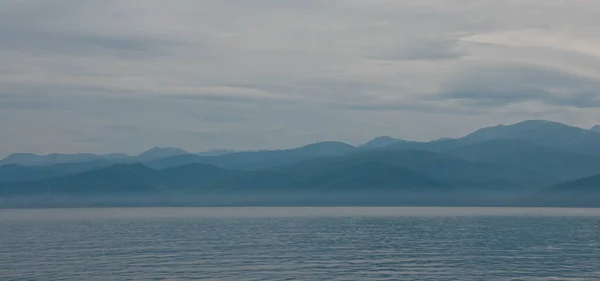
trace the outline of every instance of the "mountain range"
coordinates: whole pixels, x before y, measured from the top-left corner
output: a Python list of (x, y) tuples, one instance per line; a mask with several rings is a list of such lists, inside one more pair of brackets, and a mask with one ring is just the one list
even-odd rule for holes
[(358, 147), (336, 141), (320, 142), (292, 149), (236, 152), (232, 150), (217, 150), (195, 153), (172, 147), (156, 147), (135, 156), (120, 154), (97, 155), (88, 153), (39, 155), (24, 153), (13, 154), (0, 161), (0, 207), (163, 206), (261, 205), (506, 205), (549, 206), (600, 206), (600, 175), (600, 131), (597, 126), (589, 130), (549, 121), (532, 120), (509, 125), (501, 125), (480, 129), (461, 138), (421, 142), (396, 139), (388, 136), (378, 137)]

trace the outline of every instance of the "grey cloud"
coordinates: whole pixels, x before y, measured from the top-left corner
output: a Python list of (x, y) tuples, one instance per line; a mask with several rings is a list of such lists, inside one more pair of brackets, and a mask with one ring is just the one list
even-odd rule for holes
[(442, 40), (438, 39), (421, 42), (418, 40), (406, 40), (410, 43), (393, 48), (381, 49), (370, 52), (367, 58), (392, 61), (415, 60), (426, 60), (430, 61), (443, 60), (452, 60), (459, 59), (467, 55), (467, 52), (460, 45), (458, 39), (450, 39)]
[[(96, 8), (99, 13), (106, 11), (103, 7), (108, 7), (113, 3), (107, 0), (104, 5), (99, 2), (90, 1), (85, 3), (71, 0), (56, 0), (54, 1), (32, 1), (17, 3), (0, 13), (0, 37), (4, 40), (0, 40), (0, 50), (43, 54), (54, 53), (71, 56), (88, 56), (92, 55), (107, 56), (113, 56), (123, 59), (141, 59), (168, 54), (173, 47), (183, 45), (184, 41), (141, 34), (123, 34), (118, 26), (108, 27), (104, 30), (91, 30), (78, 27), (76, 22), (69, 23), (69, 19), (74, 20), (78, 17), (84, 17), (89, 14), (93, 15), (92, 9)], [(105, 22), (109, 22), (110, 18), (105, 18)]]
[(221, 102), (230, 102), (245, 103), (252, 102), (250, 103), (264, 102), (265, 99), (258, 97), (249, 97), (239, 96), (225, 95), (213, 93), (211, 94), (164, 94), (159, 96), (164, 99), (186, 101), (196, 101), (200, 102), (204, 101)]
[(200, 112), (192, 112), (188, 115), (192, 118), (207, 122), (216, 123), (236, 123), (245, 121), (250, 119), (249, 117), (236, 115), (226, 114), (212, 114)]
[(34, 96), (27, 96), (19, 95), (12, 93), (4, 93), (0, 91), (0, 110), (31, 110), (54, 109), (58, 109), (59, 105), (53, 100), (40, 99)]
[(52, 52), (67, 54), (71, 56), (86, 56), (93, 55), (114, 56), (124, 59), (138, 59), (154, 57), (164, 55), (168, 53), (168, 47), (175, 44), (172, 42), (167, 42), (150, 38), (139, 38), (82, 34), (64, 34), (30, 33), (8, 34), (0, 31), (0, 36), (6, 39), (4, 43), (0, 43), (0, 48), (11, 50), (41, 52), (45, 53)]
[(370, 101), (377, 98), (370, 93), (381, 91), (388, 91), (394, 88), (384, 84), (371, 82), (365, 82), (336, 77), (321, 77), (323, 78), (301, 79), (293, 79), (277, 83), (271, 82), (255, 82), (231, 83), (230, 86), (241, 87), (248, 87), (272, 93), (284, 95), (294, 99), (313, 101), (318, 101), (322, 103), (327, 103), (339, 101), (345, 102), (350, 101), (357, 103)]
[[(600, 2), (532, 1), (371, 1), (186, 0), (174, 1), (151, 0), (30, 0), (26, 1), (0, 1), (0, 118), (3, 135), (0, 151), (65, 152), (138, 152), (150, 146), (180, 146), (193, 152), (218, 147), (241, 149), (291, 147), (322, 139), (362, 142), (379, 133), (411, 139), (424, 139), (458, 135), (480, 126), (550, 116), (559, 121), (600, 122), (595, 109), (600, 106), (597, 92), (600, 76), (600, 38), (597, 31)], [(69, 135), (68, 131), (80, 128), (78, 135)]]
[(139, 126), (134, 125), (120, 124), (110, 124), (112, 125), (107, 125), (106, 128), (111, 131), (120, 132), (133, 132), (139, 130)]
[(379, 111), (394, 111), (398, 110), (405, 111), (417, 111), (424, 112), (432, 109), (428, 107), (419, 104), (398, 102), (391, 103), (387, 102), (379, 102), (381, 103), (359, 104), (335, 105), (332, 107), (339, 108), (345, 108), (358, 110)]
[(101, 85), (90, 83), (80, 83), (75, 79), (74, 79), (68, 83), (61, 83), (46, 81), (26, 83), (6, 82), (0, 81), (4, 87), (0, 91), (0, 96), (5, 95), (17, 99), (23, 99), (52, 100), (53, 97), (59, 96), (78, 95), (89, 96), (94, 94), (99, 95), (121, 95), (138, 92), (110, 86), (111, 85)]
[(6, 26), (4, 27), (0, 26), (0, 37), (4, 39), (0, 41), (0, 49), (10, 51), (42, 53), (55, 53), (72, 56), (88, 56), (92, 55), (103, 56), (113, 56), (123, 59), (140, 59), (166, 55), (169, 53), (172, 48), (183, 45), (183, 42), (177, 42), (170, 40), (139, 36), (125, 36), (106, 34), (94, 34), (74, 31), (54, 30), (48, 30), (42, 27), (30, 26)]
[(212, 86), (214, 87), (201, 87), (184, 89), (183, 93), (177, 92), (166, 94), (161, 94), (160, 97), (164, 99), (195, 101), (230, 102), (245, 103), (287, 103), (295, 101), (293, 97), (288, 95), (280, 95), (260, 90), (250, 88), (232, 87)]
[(34, 110), (47, 109), (55, 105), (51, 102), (29, 101), (10, 100), (8, 101), (4, 100), (0, 100), (0, 110)]
[(477, 67), (468, 71), (449, 83), (444, 91), (434, 98), (449, 99), (456, 99), (468, 106), (494, 107), (527, 101), (537, 101), (551, 105), (567, 106), (579, 108), (585, 108), (600, 107), (600, 79), (565, 72), (541, 66), (524, 65), (518, 66), (505, 66)]
[(383, 111), (383, 112), (388, 111), (394, 112), (395, 111), (413, 112), (426, 113), (438, 113), (442, 112), (449, 115), (475, 115), (484, 113), (481, 109), (475, 106), (471, 107), (466, 107), (448, 106), (443, 104), (439, 104), (435, 102), (411, 101), (403, 101), (394, 100), (390, 101), (377, 101), (366, 103), (362, 103), (336, 104), (331, 107), (336, 108), (364, 111), (372, 111), (376, 112)]

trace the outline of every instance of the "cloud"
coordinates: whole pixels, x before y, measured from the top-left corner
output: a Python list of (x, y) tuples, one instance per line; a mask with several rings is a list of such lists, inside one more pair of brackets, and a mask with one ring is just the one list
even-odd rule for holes
[(444, 40), (436, 39), (423, 42), (417, 39), (413, 42), (393, 48), (382, 49), (373, 51), (369, 58), (394, 61), (413, 60), (423, 60), (427, 61), (446, 60), (454, 60), (459, 59), (467, 55), (464, 49), (460, 46), (460, 42), (456, 39), (448, 39)]
[(37, 99), (36, 97), (27, 96), (5, 93), (0, 93), (0, 110), (12, 110), (10, 111), (19, 110), (40, 110), (47, 109), (51, 108), (56, 109), (59, 107), (54, 101), (50, 100)]
[(139, 127), (135, 125), (119, 124), (110, 124), (112, 125), (107, 125), (107, 129), (117, 132), (131, 132), (135, 131), (139, 129)]
[(237, 115), (225, 114), (213, 113), (209, 113), (209, 114), (201, 112), (192, 112), (188, 115), (192, 118), (207, 122), (214, 123), (240, 123), (246, 121), (251, 118), (247, 116)]
[[(81, 2), (60, 0), (47, 2), (35, 1), (25, 1), (15, 2), (12, 7), (4, 7), (4, 11), (0, 13), (5, 24), (0, 24), (0, 35), (3, 39), (0, 43), (0, 49), (10, 51), (23, 53), (64, 55), (72, 57), (91, 56), (116, 56), (120, 59), (139, 59), (162, 55), (165, 50), (180, 42), (165, 38), (161, 38), (143, 34), (129, 34), (112, 30), (103, 30), (96, 28), (86, 28), (83, 22), (68, 22), (75, 18), (72, 11), (90, 13), (89, 8), (94, 7), (93, 0), (90, 7), (86, 8)], [(103, 9), (97, 10), (100, 14)]]
[(245, 102), (262, 102), (285, 101), (293, 101), (292, 97), (284, 95), (279, 95), (260, 90), (248, 88), (224, 86), (214, 86), (210, 87), (175, 87), (171, 88), (171, 93), (161, 95), (161, 97), (171, 99), (179, 99), (192, 101), (196, 100), (201, 101), (222, 101)]
[(485, 66), (472, 68), (450, 81), (445, 90), (439, 94), (440, 98), (457, 100), (468, 106), (477, 107), (495, 107), (530, 101), (539, 101), (547, 104), (580, 108), (595, 108), (600, 107), (600, 92), (596, 89), (600, 89), (600, 79), (593, 77), (586, 77), (562, 71), (531, 65), (505, 65), (503, 66)]
[[(24, 1), (0, 1), (0, 91), (0, 128), (4, 133), (0, 151), (67, 152), (87, 151), (102, 152), (121, 151), (135, 153), (154, 145), (179, 146), (192, 151), (221, 147), (240, 149), (290, 147), (318, 140), (331, 139), (358, 143), (377, 135), (393, 135), (409, 139), (425, 139), (460, 135), (478, 127), (527, 119), (551, 119), (588, 127), (600, 121), (595, 112), (600, 105), (597, 93), (600, 76), (600, 37), (597, 31), (600, 1), (389, 1), (317, 0), (299, 1), (186, 0), (174, 1), (148, 0), (28, 0)], [(81, 130), (78, 136), (67, 133), (75, 128)]]

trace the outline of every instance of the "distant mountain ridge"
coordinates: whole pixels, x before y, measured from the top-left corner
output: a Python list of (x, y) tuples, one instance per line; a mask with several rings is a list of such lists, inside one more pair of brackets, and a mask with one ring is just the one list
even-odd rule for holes
[(367, 149), (378, 148), (387, 146), (400, 142), (404, 142), (404, 140), (396, 139), (389, 136), (381, 136), (373, 139), (368, 142), (361, 145), (359, 147)]
[(92, 154), (90, 153), (68, 154), (62, 154), (56, 153), (45, 155), (40, 155), (29, 153), (14, 153), (4, 159), (0, 160), (0, 165), (9, 165), (13, 164), (25, 166), (50, 165), (64, 163), (72, 163), (92, 161), (97, 160), (120, 161), (129, 157), (128, 155), (119, 153), (103, 155)]
[(58, 177), (107, 167), (114, 163), (110, 161), (97, 160), (88, 162), (63, 163), (52, 165), (28, 166), (24, 166), (13, 164), (11, 164), (0, 166), (0, 182), (24, 182), (42, 180), (42, 179)]
[[(600, 157), (600, 130), (598, 125), (588, 130), (550, 121), (538, 120), (529, 120), (510, 125), (501, 125), (483, 128), (460, 138), (454, 139), (445, 138), (428, 142), (410, 141), (398, 139), (387, 136), (377, 137), (368, 142), (357, 147), (361, 149), (379, 149), (392, 150), (415, 149), (438, 152), (442, 152), (473, 144), (495, 139), (521, 140), (563, 151), (594, 155)], [(0, 161), (0, 165), (14, 164), (24, 166), (52, 165), (63, 163), (88, 162), (98, 160), (103, 160), (115, 163), (125, 163), (144, 162), (164, 158), (191, 154), (183, 149), (171, 147), (155, 147), (136, 156), (130, 156), (118, 153), (105, 155), (100, 155), (88, 153), (70, 154), (59, 154), (39, 155), (28, 153), (15, 153)], [(213, 150), (192, 154), (205, 157), (211, 157), (231, 155), (271, 153), (287, 151), (299, 151), (302, 147), (291, 149), (238, 152), (226, 149)], [(324, 150), (336, 150), (335, 144), (339, 147), (346, 146), (344, 153), (350, 151), (352, 146), (338, 142), (323, 142), (304, 146), (304, 150), (313, 147), (320, 147)]]
[(40, 166), (45, 165), (51, 165), (67, 163), (81, 163), (95, 161), (106, 161), (114, 163), (128, 163), (148, 161), (155, 159), (185, 154), (189, 153), (183, 149), (168, 147), (155, 147), (136, 156), (131, 156), (121, 153), (106, 154), (106, 155), (88, 153), (68, 154), (62, 154), (56, 153), (45, 155), (40, 155), (29, 153), (15, 153), (10, 155), (4, 159), (0, 160), (0, 165)]
[(153, 168), (161, 169), (196, 163), (210, 164), (225, 168), (232, 168), (246, 170), (256, 170), (316, 157), (323, 157), (345, 153), (354, 150), (353, 146), (339, 142), (320, 142), (301, 147), (295, 149), (240, 152), (226, 151), (221, 151), (209, 156), (204, 156), (188, 153), (176, 148), (154, 148), (143, 153), (138, 156), (129, 156), (117, 159), (96, 160), (100, 157), (82, 158), (80, 162), (70, 162), (54, 164), (48, 161), (41, 165), (26, 165), (8, 164), (0, 166), (0, 182), (31, 181), (67, 175), (105, 167), (115, 164), (121, 163), (125, 164), (142, 163)]
[(535, 193), (520, 200), (520, 205), (537, 206), (549, 206), (572, 207), (600, 207), (600, 174), (583, 178), (567, 182), (543, 189)]
[(306, 175), (312, 176), (330, 172), (367, 162), (376, 162), (397, 167), (409, 169), (435, 180), (469, 188), (481, 188), (489, 190), (499, 188), (510, 190), (518, 189), (532, 185), (539, 185), (543, 186), (557, 181), (546, 176), (516, 168), (492, 164), (470, 162), (470, 161), (434, 152), (408, 149), (395, 151), (375, 150), (356, 153), (321, 159), (311, 159), (277, 167), (270, 170), (282, 173)]
[(566, 125), (561, 123), (541, 120), (531, 120), (509, 125), (501, 125), (480, 129), (459, 139), (466, 143), (472, 144), (499, 138), (508, 139), (522, 140), (560, 150), (593, 155), (600, 156), (600, 132), (580, 128)]
[(151, 167), (159, 169), (194, 163), (201, 163), (213, 165), (225, 168), (247, 170), (255, 170), (268, 168), (295, 162), (316, 157), (323, 157), (343, 154), (351, 152), (356, 148), (348, 144), (340, 142), (320, 142), (293, 149), (279, 150), (270, 150), (243, 152), (239, 152), (215, 156), (182, 155), (159, 159), (146, 163)]
[(490, 127), (482, 128), (462, 137), (454, 139), (447, 138), (426, 142), (400, 140), (388, 137), (378, 137), (360, 147), (375, 149), (397, 150), (408, 149), (417, 149), (438, 152), (442, 152), (458, 148), (463, 146), (475, 144), (496, 139), (519, 140), (563, 151), (592, 155), (600, 158), (600, 130), (597, 126), (591, 129), (585, 129), (571, 126), (556, 122), (541, 120), (530, 120), (508, 125), (499, 125)]
[(16, 153), (0, 161), (0, 207), (13, 206), (18, 200), (24, 206), (80, 206), (143, 205), (298, 204), (435, 204), (495, 205), (510, 204), (511, 200), (520, 204), (558, 206), (593, 206), (597, 188), (600, 184), (594, 176), (600, 175), (600, 133), (597, 128), (584, 129), (549, 121), (531, 120), (509, 125), (501, 125), (479, 129), (461, 138), (451, 139), (446, 138), (427, 142), (401, 140), (386, 136), (376, 138), (357, 147), (342, 142), (326, 141), (291, 149), (250, 151), (214, 150), (201, 153), (190, 153), (182, 149), (171, 147), (155, 147), (136, 156), (121, 154), (98, 155), (89, 153), (40, 155)]
[(219, 156), (229, 154), (236, 153), (237, 151), (229, 149), (214, 149), (206, 151), (196, 153), (196, 155), (201, 156)]
[(135, 162), (140, 162), (167, 157), (189, 154), (188, 152), (184, 150), (179, 148), (169, 147), (155, 147), (142, 153), (135, 157)]
[(488, 163), (494, 163), (517, 167), (527, 170), (540, 173), (566, 181), (588, 176), (600, 173), (600, 158), (593, 156), (560, 150), (536, 144), (528, 141), (512, 139), (493, 139), (469, 145), (462, 146), (458, 148), (447, 151), (446, 154), (475, 162)]
[[(420, 192), (419, 188), (442, 188), (446, 185), (406, 169), (378, 163), (364, 163), (324, 175), (313, 176), (296, 176), (283, 173), (238, 171), (225, 169), (203, 164), (192, 164), (160, 170), (155, 170), (141, 164), (119, 164), (97, 170), (33, 182), (8, 183), (0, 184), (0, 206), (19, 206), (19, 204), (53, 204), (69, 206), (93, 206), (107, 204), (114, 199), (116, 203), (124, 205), (142, 205), (149, 204), (169, 205), (192, 204), (208, 205), (236, 200), (246, 200), (245, 196), (266, 196), (275, 191), (284, 200), (288, 199), (286, 193), (301, 195), (325, 194), (332, 191), (345, 191), (348, 187), (347, 183), (353, 183), (354, 191), (364, 194), (361, 190), (364, 184), (375, 180), (368, 190), (370, 194), (377, 193), (384, 198), (387, 191), (394, 190), (400, 192), (404, 189), (411, 188), (413, 193)], [(404, 184), (398, 185), (398, 180)]]

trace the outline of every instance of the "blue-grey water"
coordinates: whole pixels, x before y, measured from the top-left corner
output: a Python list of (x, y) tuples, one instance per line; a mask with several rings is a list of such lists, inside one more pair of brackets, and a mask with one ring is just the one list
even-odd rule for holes
[(124, 209), (60, 209), (38, 210), (0, 210), (0, 280), (330, 280), (600, 280), (600, 209), (476, 208), (138, 208)]

